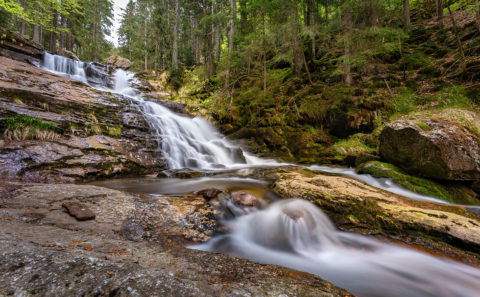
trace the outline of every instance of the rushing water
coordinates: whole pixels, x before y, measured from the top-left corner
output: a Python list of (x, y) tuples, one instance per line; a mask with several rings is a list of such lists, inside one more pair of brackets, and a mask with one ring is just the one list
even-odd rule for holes
[[(237, 217), (227, 223), (231, 230), (228, 234), (216, 237), (204, 245), (193, 247), (202, 250), (219, 251), (265, 263), (276, 264), (316, 274), (360, 296), (367, 297), (387, 296), (402, 297), (471, 297), (480, 296), (480, 270), (453, 261), (442, 259), (411, 249), (381, 242), (365, 236), (338, 231), (322, 211), (305, 200), (283, 200), (272, 203), (265, 209)], [(210, 170), (240, 168), (252, 166), (270, 166), (281, 165), (274, 161), (257, 158), (245, 152), (236, 144), (228, 140), (205, 120), (199, 117), (191, 118), (177, 114), (154, 102), (146, 100), (129, 85), (134, 78), (134, 73), (116, 70), (113, 88), (108, 90), (126, 98), (143, 113), (159, 142), (170, 169), (191, 168)], [(176, 194), (189, 193), (208, 187), (216, 187), (226, 191), (229, 187), (264, 187), (261, 181), (231, 177), (227, 178), (213, 178), (149, 180), (112, 181), (105, 184), (110, 187), (153, 194)], [(337, 173), (356, 178), (379, 188), (415, 199), (444, 203), (444, 201), (410, 192), (397, 186), (387, 179), (376, 179), (367, 175), (358, 175), (351, 169), (341, 169), (322, 166), (311, 166), (310, 169)], [(91, 84), (91, 80), (85, 70), (86, 64), (61, 57), (46, 54), (42, 68)]]
[(338, 231), (323, 212), (308, 201), (298, 199), (296, 200), (284, 200), (273, 203), (265, 209), (239, 217), (229, 224), (231, 229), (229, 234), (215, 237), (207, 243), (193, 248), (209, 251), (218, 251), (264, 263), (280, 265), (315, 274), (359, 296), (366, 297), (467, 297), (480, 296), (480, 270), (445, 259), (439, 259), (427, 254), (411, 249), (381, 242), (365, 236)]

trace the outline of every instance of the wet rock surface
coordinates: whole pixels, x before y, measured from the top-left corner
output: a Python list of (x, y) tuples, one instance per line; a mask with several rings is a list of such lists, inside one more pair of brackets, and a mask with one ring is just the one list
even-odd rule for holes
[[(81, 185), (10, 184), (1, 186), (2, 190), (10, 193), (9, 198), (1, 200), (0, 211), (0, 271), (0, 294), (8, 296), (94, 296), (269, 296), (273, 295), (298, 296), (347, 296), (348, 293), (314, 276), (271, 265), (263, 265), (225, 255), (186, 249), (185, 244), (194, 243), (184, 231), (195, 229), (190, 224), (205, 224), (204, 216), (210, 212), (204, 198), (186, 197), (163, 197), (156, 199), (135, 196), (118, 191), (95, 186)], [(95, 220), (79, 221), (67, 214), (61, 205), (70, 201), (77, 201), (88, 206), (96, 215)]]
[(411, 173), (426, 177), (446, 180), (469, 181), (480, 179), (480, 137), (479, 137), (460, 125), (445, 119), (426, 119), (419, 121), (398, 121), (388, 124), (381, 133), (379, 151), (383, 159), (398, 166)]
[[(142, 115), (131, 107), (126, 100), (114, 95), (97, 91), (79, 82), (52, 74), (25, 63), (12, 60), (5, 57), (0, 57), (0, 122), (0, 134), (5, 135), (20, 135), (0, 141), (0, 174), (6, 178), (34, 182), (66, 182), (122, 175), (151, 173), (165, 168), (162, 155), (158, 148), (157, 140), (150, 137), (149, 128)], [(53, 125), (55, 132), (50, 133), (51, 137), (29, 136), (22, 127), (8, 128), (5, 123), (10, 119), (14, 120), (19, 115), (26, 116)]]
[(0, 26), (0, 55), (8, 57), (15, 60), (27, 62), (31, 63), (38, 62), (41, 57), (42, 57), (44, 50), (43, 46), (34, 42), (18, 33), (10, 31)]
[[(276, 172), (277, 179), (274, 183), (273, 190), (283, 197), (302, 198), (313, 202), (326, 212), (334, 222), (336, 226), (343, 230), (352, 230), (364, 233), (380, 235), (384, 237), (398, 239), (398, 235), (404, 241), (437, 248), (446, 253), (459, 253), (463, 258), (478, 264), (478, 260), (480, 253), (480, 217), (466, 207), (443, 205), (417, 201), (371, 187), (361, 182), (350, 178), (314, 171), (291, 168), (285, 168)], [(470, 251), (474, 257), (470, 258)], [(467, 256), (463, 251), (467, 251)]]

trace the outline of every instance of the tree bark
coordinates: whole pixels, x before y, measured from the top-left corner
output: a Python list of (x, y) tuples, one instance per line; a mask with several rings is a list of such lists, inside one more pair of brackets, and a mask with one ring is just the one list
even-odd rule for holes
[(175, 0), (175, 20), (174, 24), (173, 41), (172, 63), (172, 65), (174, 69), (178, 69), (178, 36), (179, 16), (179, 0)]
[(299, 74), (301, 71), (303, 67), (303, 53), (301, 48), (300, 45), (298, 34), (299, 29), (298, 16), (298, 9), (295, 3), (294, 3), (291, 10), (293, 20), (292, 21), (292, 44), (294, 63), (294, 67), (295, 73)]
[(437, 19), (438, 24), (442, 29), (444, 25), (443, 20), (443, 14), (444, 9), (443, 2), (442, 0), (436, 0)]
[[(20, 32), (22, 36), (26, 35), (26, 22), (23, 18), (21, 21), (21, 27)], [(22, 6), (25, 13), (27, 12), (27, 4), (26, 0), (22, 0)]]
[(370, 18), (370, 25), (371, 27), (375, 27), (378, 26), (378, 18), (376, 5), (375, 0), (369, 0)]
[(480, 32), (480, 5), (479, 0), (475, 0), (475, 11), (477, 26), (477, 27)]
[(411, 26), (410, 13), (410, 9), (409, 0), (404, 0), (403, 5), (404, 3), (404, 20), (405, 28), (409, 29)]
[(58, 15), (57, 11), (55, 11), (51, 23), (52, 27), (52, 31), (50, 31), (49, 50), (51, 53), (55, 53), (56, 52), (57, 44), (57, 35), (56, 31), (57, 27), (57, 21)]
[[(39, 18), (38, 20), (39, 16), (37, 14), (35, 17), (35, 23), (33, 26), (33, 41), (39, 43), (40, 45), (41, 41), (40, 31)], [(35, 11), (38, 12), (40, 8), (38, 3), (35, 3)]]
[(327, 2), (324, 6), (325, 12), (325, 26), (328, 27), (329, 25), (329, 13), (328, 6)]
[(144, 70), (147, 71), (148, 69), (148, 59), (147, 42), (147, 19), (145, 16), (144, 23)]
[(228, 45), (229, 59), (227, 71), (226, 76), (226, 83), (227, 87), (230, 83), (231, 62), (230, 61), (232, 58), (232, 54), (234, 50), (234, 38), (236, 29), (235, 24), (236, 26), (236, 17), (237, 9), (236, 0), (230, 0), (230, 28), (228, 38)]
[(241, 35), (245, 35), (247, 33), (248, 29), (248, 25), (247, 6), (247, 0), (241, 0), (239, 1), (240, 7), (240, 27)]
[(450, 4), (448, 4), (447, 7), (452, 24), (454, 30), (454, 34), (458, 45), (462, 61), (461, 63), (462, 71), (465, 72), (466, 72), (466, 59), (465, 54), (463, 49), (463, 45), (459, 36), (458, 27), (456, 23), (455, 19), (452, 12), (450, 8)]
[(351, 11), (350, 0), (342, 0), (343, 9), (342, 14), (342, 25), (344, 32), (344, 49), (345, 57), (344, 61), (345, 83), (348, 87), (352, 85), (351, 64), (351, 57), (352, 29), (353, 24), (352, 23), (352, 16)]

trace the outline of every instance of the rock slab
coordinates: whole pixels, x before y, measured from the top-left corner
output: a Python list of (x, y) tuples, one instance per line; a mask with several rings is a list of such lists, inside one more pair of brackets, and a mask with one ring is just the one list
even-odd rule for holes
[(64, 202), (62, 205), (68, 212), (70, 215), (81, 221), (87, 220), (91, 220), (95, 219), (95, 214), (89, 209), (87, 205), (77, 202), (72, 201), (74, 202)]

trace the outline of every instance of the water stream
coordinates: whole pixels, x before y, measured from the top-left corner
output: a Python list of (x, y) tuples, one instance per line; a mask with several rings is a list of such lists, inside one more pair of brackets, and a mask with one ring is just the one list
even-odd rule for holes
[[(365, 236), (338, 231), (322, 211), (307, 201), (298, 199), (275, 201), (264, 209), (238, 217), (228, 222), (231, 231), (227, 234), (215, 237), (207, 243), (193, 248), (209, 251), (219, 251), (263, 263), (276, 264), (315, 274), (360, 296), (369, 297), (385, 296), (412, 297), (420, 296), (469, 297), (480, 296), (480, 270), (449, 260), (437, 258), (420, 251), (381, 242)], [(243, 151), (239, 145), (227, 139), (205, 120), (199, 117), (192, 118), (177, 114), (157, 103), (146, 99), (130, 85), (135, 78), (133, 73), (116, 69), (113, 86), (109, 91), (123, 97), (140, 110), (151, 126), (153, 133), (158, 139), (170, 169), (193, 168), (199, 170), (228, 170), (257, 166), (262, 167), (283, 165), (272, 160), (261, 159)], [(208, 177), (193, 179), (134, 179), (103, 182), (104, 186), (158, 195), (190, 193), (208, 187), (216, 187), (226, 191), (233, 188), (264, 187), (263, 181), (239, 177)], [(101, 86), (91, 84), (85, 68), (88, 64), (46, 54), (42, 67), (52, 72), (79, 80), (97, 88), (108, 89), (108, 82)], [(376, 179), (370, 176), (356, 174), (353, 169), (341, 169), (322, 166), (310, 166), (311, 170), (320, 170), (349, 176), (385, 190), (415, 199), (443, 203), (447, 202), (405, 190), (386, 179)]]

